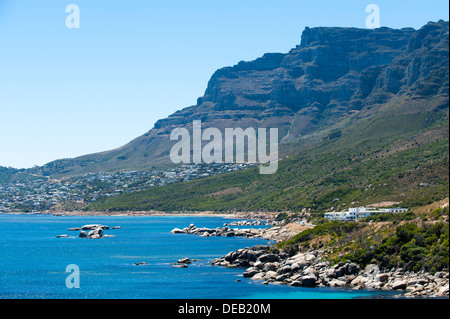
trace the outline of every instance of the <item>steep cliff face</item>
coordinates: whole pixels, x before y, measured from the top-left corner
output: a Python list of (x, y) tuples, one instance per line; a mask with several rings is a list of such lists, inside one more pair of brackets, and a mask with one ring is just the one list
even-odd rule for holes
[(328, 124), (347, 114), (351, 110), (363, 106), (351, 103), (357, 92), (362, 99), (367, 97), (375, 87), (377, 79), (383, 70), (395, 59), (407, 51), (409, 40), (415, 32), (413, 29), (395, 30), (383, 28), (374, 31), (354, 28), (308, 28), (303, 32), (301, 44), (286, 54), (267, 54), (257, 60), (249, 62), (240, 62), (236, 66), (220, 69), (212, 76), (204, 96), (198, 100), (197, 105), (186, 112), (180, 112), (158, 122), (154, 128), (160, 129), (174, 125), (185, 124), (195, 118), (201, 118), (206, 122), (214, 122), (219, 119), (223, 124), (234, 126), (233, 122), (237, 120), (256, 126), (278, 126), (284, 133), (284, 138), (290, 131), (289, 138), (294, 139), (315, 129), (319, 126)]
[(120, 148), (112, 151), (47, 164), (41, 170), (46, 174), (74, 174), (91, 171), (131, 169), (144, 169), (169, 163), (168, 153), (172, 145), (168, 137), (174, 127), (191, 127), (193, 120), (201, 120), (204, 127), (216, 127), (220, 129), (227, 127), (278, 127), (280, 139), (284, 142), (294, 141), (303, 136), (320, 132), (349, 119), (371, 116), (392, 99), (401, 96), (417, 99), (427, 99), (440, 98), (438, 105), (424, 103), (424, 108), (448, 107), (448, 64), (448, 47), (449, 43), (448, 22), (440, 21), (429, 23), (417, 31), (411, 28), (399, 29), (381, 28), (373, 30), (352, 28), (305, 28), (299, 45), (286, 54), (269, 53), (254, 61), (240, 62), (235, 66), (222, 68), (213, 74), (203, 97), (199, 98), (196, 105), (182, 109), (165, 119), (159, 120), (151, 131)]
[(448, 88), (448, 23), (441, 22), (428, 24), (418, 31), (409, 28), (398, 30), (383, 28), (372, 30), (349, 28), (308, 28), (303, 32), (301, 44), (286, 54), (267, 54), (257, 60), (249, 62), (241, 62), (235, 66), (220, 69), (212, 76), (204, 96), (199, 99), (196, 106), (186, 109), (158, 122), (154, 128), (158, 129), (170, 128), (175, 125), (184, 125), (195, 119), (201, 119), (205, 122), (218, 127), (242, 125), (250, 125), (264, 127), (273, 126), (280, 127), (284, 140), (291, 140), (332, 124), (367, 107), (387, 102), (394, 95), (409, 92), (422, 96), (445, 93)]

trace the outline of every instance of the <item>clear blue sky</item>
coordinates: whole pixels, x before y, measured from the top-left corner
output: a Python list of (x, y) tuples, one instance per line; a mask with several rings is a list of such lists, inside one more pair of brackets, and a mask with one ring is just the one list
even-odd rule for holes
[[(448, 3), (444, 0), (403, 1), (353, 0), (330, 1), (274, 0), (190, 0), (139, 1), (93, 0), (0, 0), (0, 165), (21, 168), (44, 164), (55, 159), (71, 157), (117, 148), (151, 129), (156, 121), (169, 115), (181, 108), (195, 104), (197, 98), (203, 95), (209, 78), (216, 69), (235, 64), (242, 60), (252, 60), (267, 52), (287, 52), (300, 42), (301, 33), (306, 26), (347, 26), (364, 28), (367, 15), (365, 9), (368, 4), (375, 3), (381, 8), (381, 25), (395, 28), (406, 27), (419, 28), (429, 21), (448, 20)], [(73, 3), (80, 7), (80, 29), (66, 29), (66, 6)]]

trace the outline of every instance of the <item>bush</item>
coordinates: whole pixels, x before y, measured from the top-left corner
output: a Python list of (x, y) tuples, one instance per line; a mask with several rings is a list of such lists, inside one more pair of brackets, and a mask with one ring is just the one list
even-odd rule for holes
[(365, 219), (364, 220), (364, 221), (369, 222), (369, 221), (378, 222), (386, 222), (390, 221), (392, 222), (407, 221), (416, 219), (418, 217), (412, 212), (406, 212), (404, 213), (395, 213), (375, 214), (370, 216)]
[(278, 221), (279, 222), (287, 219), (288, 218), (288, 214), (286, 213), (281, 213), (277, 215), (275, 219), (275, 221)]
[(372, 263), (376, 263), (381, 267), (387, 269), (394, 267), (400, 267), (417, 272), (421, 270), (429, 271), (433, 273), (449, 267), (449, 227), (447, 223), (430, 223), (420, 227), (416, 224), (412, 222), (397, 227), (395, 233), (383, 239), (381, 243), (375, 247), (358, 247), (353, 251), (336, 260), (339, 261), (351, 260), (363, 266)]
[(297, 247), (301, 244), (305, 244), (317, 236), (330, 235), (332, 239), (337, 239), (349, 233), (362, 228), (366, 226), (367, 224), (359, 222), (351, 222), (331, 221), (325, 222), (327, 223), (320, 224), (313, 228), (304, 231), (291, 238), (290, 240), (277, 244), (277, 247), (284, 249), (293, 249), (292, 247), (298, 251)]
[[(414, 223), (408, 223), (397, 227), (395, 235), (386, 238), (373, 254), (383, 260), (382, 265), (387, 268), (394, 267), (404, 267), (409, 270), (417, 271), (417, 269), (430, 271), (434, 266), (434, 269), (441, 270), (448, 267), (449, 263), (448, 238), (449, 229), (448, 224), (439, 223), (431, 224), (426, 224), (421, 228)], [(389, 258), (385, 257), (392, 256)]]

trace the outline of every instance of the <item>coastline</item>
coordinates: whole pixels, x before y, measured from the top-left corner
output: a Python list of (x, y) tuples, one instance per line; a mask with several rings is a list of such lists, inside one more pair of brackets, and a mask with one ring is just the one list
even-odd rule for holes
[(329, 262), (322, 258), (328, 250), (314, 250), (290, 256), (285, 252), (273, 252), (270, 246), (256, 246), (249, 248), (240, 249), (229, 253), (225, 256), (214, 260), (210, 265), (231, 268), (244, 268), (243, 276), (252, 280), (263, 282), (263, 284), (284, 285), (312, 288), (328, 287), (361, 290), (386, 291), (399, 293), (406, 298), (449, 298), (449, 272), (437, 272), (433, 274), (422, 271), (418, 272), (407, 271), (403, 269), (381, 269), (375, 264), (368, 265), (363, 269), (355, 263), (349, 261), (345, 263), (341, 262), (332, 266)]
[[(184, 234), (197, 235), (203, 237), (243, 237), (252, 238), (257, 237), (277, 243), (285, 240), (289, 240), (290, 238), (307, 229), (313, 228), (313, 226), (304, 226), (294, 223), (281, 226), (275, 224), (271, 221), (264, 220), (258, 225), (263, 226), (272, 226), (267, 228), (253, 228), (254, 224), (247, 220), (239, 225), (226, 224), (225, 227), (212, 229), (208, 228), (199, 228), (192, 224), (182, 229), (178, 228), (173, 229), (170, 233), (179, 234)], [(246, 228), (241, 228), (242, 226)]]
[[(331, 265), (321, 258), (326, 250), (317, 250), (300, 253), (291, 257), (287, 253), (274, 250), (270, 242), (268, 246), (261, 247), (243, 248), (230, 252), (225, 256), (214, 259), (211, 263), (212, 266), (220, 266), (228, 268), (243, 268), (243, 277), (263, 282), (263, 284), (286, 285), (297, 287), (329, 287), (360, 290), (360, 289), (379, 290), (396, 292), (407, 298), (449, 298), (449, 271), (434, 274), (422, 272), (415, 273), (398, 269), (380, 269), (375, 265), (369, 265), (363, 270), (357, 264), (350, 262)], [(230, 219), (248, 219), (242, 217), (251, 217), (256, 220), (260, 220), (264, 217), (273, 218), (273, 213), (248, 213), (220, 213), (206, 212), (194, 213), (162, 212), (129, 212), (117, 213), (73, 211), (71, 212), (43, 212), (39, 214), (11, 213), (2, 213), (2, 215), (37, 215), (103, 217), (141, 217), (148, 216), (219, 217)], [(243, 229), (226, 227), (213, 229), (198, 228), (193, 225), (178, 233), (185, 233), (203, 237), (218, 236), (236, 237), (240, 236), (251, 237), (258, 237), (277, 242), (288, 239), (300, 232), (298, 228), (289, 229), (293, 224), (260, 229), (247, 228)], [(215, 232), (205, 236), (206, 232)], [(227, 236), (230, 231), (234, 234)], [(251, 236), (246, 236), (248, 231)]]
[(273, 212), (244, 212), (222, 213), (210, 211), (190, 212), (173, 212), (151, 211), (131, 211), (117, 212), (95, 211), (82, 211), (79, 210), (75, 211), (48, 211), (27, 213), (21, 212), (0, 212), (0, 215), (41, 215), (64, 216), (96, 217), (150, 217), (154, 216), (171, 217), (177, 216), (184, 217), (219, 217), (228, 219), (249, 220), (255, 220), (266, 221), (272, 223), (274, 222), (275, 218), (279, 213)]
[(234, 218), (239, 219), (236, 214), (232, 213), (198, 212), (200, 213), (170, 212), (148, 211), (137, 212), (139, 211), (115, 212), (107, 212), (85, 211), (46, 211), (42, 212), (25, 213), (21, 212), (4, 212), (0, 213), (4, 215), (42, 215), (65, 216), (95, 217), (130, 217), (137, 216), (135, 217), (144, 216), (180, 216), (193, 217), (197, 216), (202, 217), (208, 216), (215, 217), (220, 217), (234, 219)]
[[(327, 253), (327, 249), (302, 252), (292, 256), (285, 252), (277, 250), (270, 242), (267, 246), (257, 246), (238, 249), (212, 261), (210, 265), (231, 268), (243, 268), (243, 277), (263, 282), (263, 284), (286, 285), (297, 287), (317, 288), (326, 287), (361, 290), (387, 291), (397, 293), (406, 298), (449, 298), (449, 270), (432, 273), (422, 271), (418, 272), (408, 271), (400, 268), (396, 269), (381, 269), (375, 264), (368, 265), (363, 269), (357, 264), (350, 261), (333, 265), (323, 257)], [(212, 229), (198, 228), (192, 224), (188, 227), (183, 229), (173, 229), (172, 233), (178, 233), (189, 234), (204, 237), (218, 236), (235, 237), (259, 237), (276, 242), (288, 239), (299, 232), (287, 233), (291, 224), (264, 229), (232, 229), (228, 227)]]

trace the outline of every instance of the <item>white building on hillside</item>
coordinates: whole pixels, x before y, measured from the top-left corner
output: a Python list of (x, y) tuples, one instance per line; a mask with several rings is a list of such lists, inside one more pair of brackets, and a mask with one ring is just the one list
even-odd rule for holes
[(351, 221), (357, 221), (364, 218), (368, 217), (373, 214), (396, 213), (404, 213), (409, 209), (401, 208), (395, 208), (377, 209), (369, 207), (370, 208), (362, 207), (358, 208), (350, 208), (345, 211), (325, 213), (324, 217), (330, 220)]

